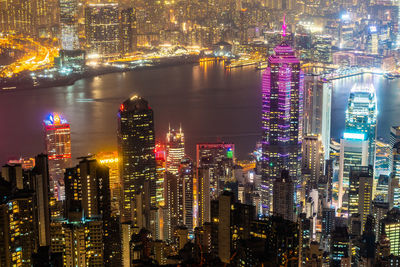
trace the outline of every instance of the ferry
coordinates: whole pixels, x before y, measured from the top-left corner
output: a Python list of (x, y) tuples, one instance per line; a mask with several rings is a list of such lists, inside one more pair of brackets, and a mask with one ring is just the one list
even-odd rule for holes
[(268, 67), (268, 61), (261, 61), (263, 62), (259, 62), (256, 67), (256, 70), (262, 70)]
[(3, 90), (13, 90), (17, 88), (14, 86), (10, 87), (4, 87), (0, 88)]
[(391, 80), (392, 80), (396, 78), (396, 76), (390, 73), (386, 73), (383, 75), (386, 79)]

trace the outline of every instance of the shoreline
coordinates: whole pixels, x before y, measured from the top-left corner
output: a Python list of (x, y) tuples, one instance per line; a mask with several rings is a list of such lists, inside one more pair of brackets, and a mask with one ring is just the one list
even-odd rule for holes
[(135, 71), (149, 70), (182, 65), (194, 64), (199, 64), (200, 56), (192, 56), (182, 56), (171, 58), (165, 58), (159, 59), (152, 65), (142, 66), (138, 66), (134, 68), (103, 67), (99, 69), (89, 68), (81, 73), (75, 73), (70, 75), (66, 77), (60, 77), (54, 80), (42, 80), (35, 86), (32, 77), (23, 77), (22, 81), (13, 81), (4, 83), (0, 83), (0, 93), (5, 92), (19, 90), (27, 90), (47, 88), (52, 87), (67, 86), (75, 84), (78, 80), (90, 78), (105, 75), (105, 74), (120, 73)]

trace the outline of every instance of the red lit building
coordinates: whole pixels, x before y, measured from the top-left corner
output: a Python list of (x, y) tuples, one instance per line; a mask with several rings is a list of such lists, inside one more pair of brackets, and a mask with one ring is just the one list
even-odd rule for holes
[(56, 113), (51, 113), (45, 121), (44, 119), (45, 140), (46, 152), (48, 156), (49, 162), (49, 172), (51, 184), (51, 189), (57, 199), (64, 200), (64, 174), (65, 168), (70, 167), (71, 155), (71, 147), (70, 126), (64, 118), (60, 115)]

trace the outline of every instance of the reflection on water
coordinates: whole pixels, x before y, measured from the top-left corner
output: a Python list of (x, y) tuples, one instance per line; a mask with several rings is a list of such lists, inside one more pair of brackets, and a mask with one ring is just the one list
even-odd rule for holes
[[(243, 158), (253, 149), (259, 137), (261, 124), (261, 71), (255, 71), (253, 67), (239, 68), (226, 71), (221, 64), (206, 62), (198, 65), (187, 65), (151, 70), (110, 74), (78, 81), (73, 86), (69, 86), (0, 93), (0, 163), (4, 162), (9, 156), (32, 155), (42, 152), (44, 147), (41, 121), (47, 113), (54, 111), (61, 112), (71, 124), (72, 136), (72, 154), (76, 157), (106, 149), (115, 149), (117, 145), (116, 133), (117, 125), (117, 111), (120, 103), (134, 93), (141, 95), (148, 100), (155, 113), (156, 138), (164, 139), (168, 124), (175, 127), (181, 123), (186, 136), (186, 149), (190, 156), (194, 156), (195, 144), (199, 142), (213, 142), (220, 140), (236, 143), (238, 155)], [(344, 113), (350, 88), (355, 83), (361, 81), (373, 81), (378, 95), (378, 136), (388, 137), (388, 127), (393, 124), (400, 124), (399, 101), (399, 81), (395, 80), (389, 81), (378, 76), (366, 75), (362, 77), (353, 77), (335, 82), (332, 116), (332, 129), (333, 137), (338, 138), (342, 133), (344, 126)]]

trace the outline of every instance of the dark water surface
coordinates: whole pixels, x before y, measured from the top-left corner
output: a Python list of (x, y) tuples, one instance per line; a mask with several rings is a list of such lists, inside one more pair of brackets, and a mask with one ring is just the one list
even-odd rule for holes
[[(78, 81), (71, 86), (4, 92), (0, 92), (0, 164), (4, 163), (8, 158), (18, 156), (32, 156), (43, 151), (44, 142), (42, 121), (48, 113), (54, 111), (62, 113), (71, 125), (73, 158), (105, 150), (117, 149), (117, 113), (120, 103), (131, 95), (136, 94), (143, 96), (154, 110), (157, 139), (164, 139), (169, 123), (177, 128), (181, 122), (186, 139), (186, 152), (193, 157), (196, 142), (214, 142), (218, 140), (235, 143), (238, 156), (242, 159), (253, 150), (259, 137), (261, 124), (261, 72), (251, 67), (234, 69), (226, 71), (221, 64), (207, 63), (199, 65), (187, 65), (133, 72), (110, 74)], [(339, 137), (344, 128), (344, 112), (350, 87), (357, 81), (373, 81), (377, 90), (378, 100), (378, 136), (387, 137), (390, 124), (400, 124), (400, 80), (389, 81), (377, 76), (366, 76), (349, 78), (335, 82), (332, 116), (332, 137)]]

